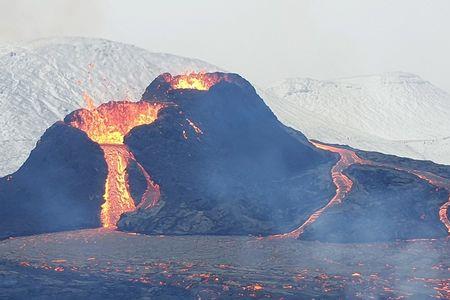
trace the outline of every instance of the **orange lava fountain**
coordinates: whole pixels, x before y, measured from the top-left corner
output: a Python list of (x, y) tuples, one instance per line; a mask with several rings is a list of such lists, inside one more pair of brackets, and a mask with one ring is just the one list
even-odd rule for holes
[(156, 204), (159, 198), (159, 186), (151, 181), (150, 175), (146, 171), (136, 160), (133, 155), (123, 143), (125, 135), (133, 128), (140, 125), (149, 124), (155, 121), (159, 110), (164, 107), (162, 104), (154, 104), (146, 102), (124, 102), (110, 102), (93, 109), (76, 111), (73, 116), (70, 125), (83, 131), (88, 135), (91, 140), (99, 144), (103, 151), (108, 170), (108, 174), (105, 184), (104, 203), (101, 208), (101, 214), (100, 216), (103, 227), (111, 228), (115, 228), (118, 221), (123, 213), (136, 210), (136, 206), (129, 189), (127, 168), (130, 162), (134, 161), (146, 179), (147, 184), (147, 188), (142, 197), (139, 207), (148, 208)]
[(169, 81), (173, 89), (185, 89), (208, 90), (214, 85), (219, 82), (223, 80), (227, 80), (224, 74), (222, 77), (217, 74), (211, 73), (192, 73), (190, 74), (182, 75), (171, 77), (167, 77), (167, 81)]

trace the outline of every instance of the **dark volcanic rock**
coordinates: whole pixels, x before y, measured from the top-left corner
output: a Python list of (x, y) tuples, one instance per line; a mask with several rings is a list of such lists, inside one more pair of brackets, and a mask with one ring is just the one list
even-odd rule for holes
[(55, 124), (46, 131), (22, 167), (16, 172), (10, 176), (0, 179), (0, 237), (12, 236), (73, 229), (99, 227), (100, 223), (99, 219), (100, 207), (103, 202), (104, 183), (107, 171), (102, 151), (98, 145), (90, 141), (86, 134), (60, 122)]
[(145, 177), (141, 170), (135, 161), (130, 161), (127, 170), (129, 180), (132, 184), (129, 185), (129, 190), (132, 197), (134, 201), (135, 206), (139, 205), (145, 192), (147, 188), (147, 182)]
[(219, 82), (208, 91), (188, 90), (170, 90), (159, 78), (147, 88), (144, 99), (163, 101), (176, 104), (161, 111), (157, 121), (150, 125), (134, 128), (125, 141), (137, 159), (151, 175), (154, 181), (160, 185), (162, 196), (160, 205), (154, 209), (127, 214), (118, 225), (120, 229), (156, 234), (270, 234), (292, 229), (316, 209), (325, 204), (334, 191), (329, 172), (331, 165), (337, 160), (334, 155), (314, 148), (305, 138), (299, 139), (288, 133), (248, 82), (235, 74), (227, 74), (227, 81)]
[[(300, 133), (281, 124), (249, 83), (236, 74), (215, 73), (207, 75), (220, 80), (208, 90), (172, 89), (169, 83), (175, 78), (168, 74), (163, 74), (152, 82), (143, 95), (143, 101), (164, 102), (167, 106), (159, 111), (158, 119), (152, 124), (135, 127), (125, 137), (125, 144), (136, 159), (127, 165), (127, 173), (129, 190), (137, 206), (147, 187), (147, 172), (160, 187), (161, 195), (159, 203), (151, 209), (142, 209), (122, 215), (118, 225), (121, 230), (153, 234), (173, 234), (266, 235), (289, 232), (302, 224), (315, 212), (326, 205), (336, 192), (330, 173), (333, 165), (338, 161), (338, 155), (315, 147)], [(100, 213), (107, 171), (102, 149), (83, 132), (61, 122), (48, 129), (22, 168), (11, 176), (0, 179), (0, 237), (100, 226)], [(345, 171), (354, 183), (351, 191), (341, 204), (327, 209), (304, 233), (300, 238), (333, 242), (364, 242), (448, 236), (446, 230), (438, 216), (439, 207), (447, 201), (448, 191), (436, 187), (409, 173), (395, 169), (418, 170), (450, 179), (450, 167), (375, 153), (355, 150), (360, 156), (385, 166), (354, 165)]]
[(439, 219), (438, 215), (439, 207), (448, 200), (448, 192), (443, 189), (437, 189), (433, 186), (413, 175), (408, 173), (391, 169), (367, 166), (353, 165), (346, 172), (354, 182), (353, 189), (340, 205), (336, 205), (328, 210), (314, 223), (306, 230), (302, 237), (304, 239), (332, 242), (373, 242), (400, 239), (435, 238), (448, 236), (446, 229)]
[(355, 149), (355, 152), (362, 158), (370, 160), (379, 163), (398, 166), (406, 168), (428, 172), (435, 174), (444, 178), (450, 179), (450, 168), (449, 166), (437, 164), (431, 161), (425, 161), (415, 160), (410, 158), (400, 157), (393, 155), (389, 155), (377, 152), (370, 151), (366, 151)]

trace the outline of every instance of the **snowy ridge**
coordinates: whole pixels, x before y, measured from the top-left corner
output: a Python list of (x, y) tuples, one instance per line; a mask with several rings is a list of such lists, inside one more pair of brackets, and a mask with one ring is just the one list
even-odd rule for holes
[(346, 144), (356, 148), (421, 159), (425, 159), (445, 164), (450, 164), (450, 95), (416, 75), (402, 72), (395, 72), (378, 75), (363, 76), (325, 81), (298, 78), (284, 80), (266, 89), (267, 102), (282, 122), (300, 130), (310, 138), (330, 143)]
[[(84, 106), (83, 93), (88, 92), (97, 104), (112, 100), (138, 100), (149, 82), (161, 73), (168, 72), (175, 74), (193, 71), (216, 71), (221, 69), (203, 61), (161, 53), (152, 53), (134, 46), (100, 39), (82, 38), (51, 38), (21, 44), (0, 46), (0, 154), (0, 177), (14, 172), (25, 160), (46, 128), (73, 110)], [(365, 76), (323, 81), (299, 78), (284, 80), (264, 90), (257, 90), (282, 122), (303, 132), (310, 138), (331, 143), (346, 144), (358, 148), (420, 159), (427, 159), (450, 165), (450, 95), (416, 75), (399, 72)]]
[(168, 72), (176, 74), (194, 71), (215, 71), (221, 69), (203, 61), (161, 53), (152, 53), (134, 46), (100, 39), (80, 38), (51, 38), (15, 45), (0, 45), (0, 177), (13, 172), (25, 161), (38, 139), (47, 128), (73, 110), (85, 106), (82, 94), (86, 91), (98, 104), (112, 100), (138, 100), (149, 83), (161, 73)]

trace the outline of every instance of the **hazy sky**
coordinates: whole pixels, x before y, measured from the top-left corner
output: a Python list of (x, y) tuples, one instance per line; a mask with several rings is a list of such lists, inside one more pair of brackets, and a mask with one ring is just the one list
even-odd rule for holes
[(450, 0), (326, 0), (275, 0), (271, 1), (261, 0), (167, 0), (163, 1), (137, 0), (71, 0), (0, 0), (0, 43), (40, 38), (50, 36), (88, 36), (105, 38), (134, 44), (152, 51), (165, 52), (203, 59), (231, 71), (240, 73), (255, 83), (262, 85), (288, 77), (307, 77), (325, 79), (400, 70), (415, 73), (450, 92)]

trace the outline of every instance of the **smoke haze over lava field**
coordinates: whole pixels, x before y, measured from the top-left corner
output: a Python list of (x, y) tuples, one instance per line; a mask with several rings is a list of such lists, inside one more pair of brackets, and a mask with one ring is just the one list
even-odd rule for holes
[[(99, 256), (61, 258), (43, 255), (23, 261), (5, 254), (1, 258), (3, 275), (16, 270), (30, 282), (44, 276), (48, 281), (65, 280), (86, 274), (90, 287), (101, 283), (104, 276), (117, 282), (117, 288), (108, 288), (97, 297), (117, 296), (132, 286), (143, 291), (149, 286), (161, 297), (189, 298), (201, 296), (203, 284), (211, 297), (322, 297), (362, 297), (367, 296), (403, 297), (410, 290), (419, 295), (442, 298), (449, 294), (445, 271), (448, 267), (447, 241), (450, 230), (448, 211), (450, 204), (450, 167), (308, 140), (302, 133), (287, 127), (279, 121), (249, 82), (236, 74), (215, 72), (179, 75), (163, 74), (154, 79), (137, 102), (114, 101), (74, 111), (47, 129), (23, 166), (16, 172), (0, 180), (0, 236), (5, 238), (25, 235), (83, 229), (74, 235), (70, 233), (6, 240), (0, 246), (14, 252), (20, 243), (26, 249), (32, 245), (44, 253), (43, 240), (66, 244), (74, 237), (77, 241), (85, 240), (88, 248), (98, 239), (99, 247), (120, 247), (126, 231), (133, 235), (141, 233), (153, 236), (152, 240), (169, 236), (185, 236), (182, 243), (202, 243), (210, 250), (227, 244), (252, 243), (245, 255), (254, 251), (272, 260), (278, 258), (257, 251), (258, 247), (288, 253), (289, 247), (336, 247), (340, 254), (352, 243), (377, 246), (361, 246), (360, 252), (381, 256), (381, 248), (408, 245), (409, 249), (423, 248), (430, 243), (432, 262), (418, 263), (414, 268), (422, 270), (420, 276), (409, 276), (403, 265), (396, 271), (375, 270), (373, 261), (367, 261), (367, 268), (357, 268), (358, 262), (344, 260), (336, 264), (348, 263), (346, 271), (336, 272), (323, 265), (326, 255), (306, 269), (301, 261), (297, 271), (290, 270), (283, 258), (272, 266), (281, 272), (258, 270), (256, 275), (239, 282), (238, 277), (247, 278), (252, 267), (241, 263), (236, 269), (214, 258), (204, 266), (182, 260), (175, 255), (172, 262), (165, 257), (123, 265), (130, 257), (116, 257), (102, 266), (88, 267), (79, 260), (97, 260)], [(144, 235), (138, 235), (131, 247), (147, 247)], [(211, 265), (223, 266), (223, 271), (215, 273)], [(417, 288), (417, 282), (427, 283), (423, 291)], [(168, 241), (177, 245), (179, 238), (170, 237)], [(65, 274), (59, 279), (49, 273), (56, 272)], [(158, 265), (156, 273), (150, 277), (153, 264)], [(190, 280), (198, 277), (201, 284), (197, 286)], [(169, 272), (170, 276), (160, 278), (160, 272)], [(122, 277), (120, 270), (135, 275)], [(83, 244), (75, 244), (83, 252)], [(9, 295), (0, 287), (0, 294)], [(401, 281), (394, 284), (389, 278)], [(112, 243), (103, 244), (105, 238)], [(69, 297), (78, 293), (71, 291)]]
[(294, 300), (401, 300), (450, 299), (450, 17), (450, 0), (345, 0), (333, 1), (299, 0), (154, 1), (144, 0), (0, 0), (0, 300), (192, 300), (259, 299)]
[[(178, 76), (164, 74), (155, 79), (146, 90), (140, 102), (112, 102), (74, 112), (48, 130), (21, 169), (3, 180), (0, 196), (12, 209), (4, 210), (3, 236), (97, 227), (100, 222), (105, 227), (117, 227), (123, 230), (152, 234), (207, 234), (291, 237), (312, 239), (337, 242), (389, 241), (399, 239), (432, 238), (446, 237), (450, 228), (447, 213), (450, 168), (429, 164), (397, 162), (394, 157), (385, 163), (360, 158), (354, 150), (328, 146), (317, 142), (311, 143), (300, 133), (287, 128), (279, 122), (250, 84), (238, 75), (222, 73), (200, 73)], [(103, 159), (81, 156), (74, 161), (68, 157), (59, 160), (52, 153), (65, 144), (58, 155), (71, 155), (74, 150), (78, 153), (103, 153)], [(39, 205), (49, 205), (44, 211), (54, 221), (51, 225), (44, 219), (37, 219), (32, 208)], [(62, 209), (71, 198), (87, 204), (77, 206), (75, 200), (71, 200), (72, 209)], [(92, 189), (67, 190), (83, 185), (83, 180), (88, 182)], [(78, 167), (81, 163), (90, 166), (91, 172)], [(55, 185), (54, 176), (58, 176), (62, 182)], [(91, 161), (98, 161), (99, 166), (92, 168)], [(433, 168), (441, 170), (439, 174), (433, 174)], [(42, 160), (51, 162), (42, 166)], [(345, 222), (350, 217), (353, 223)]]

